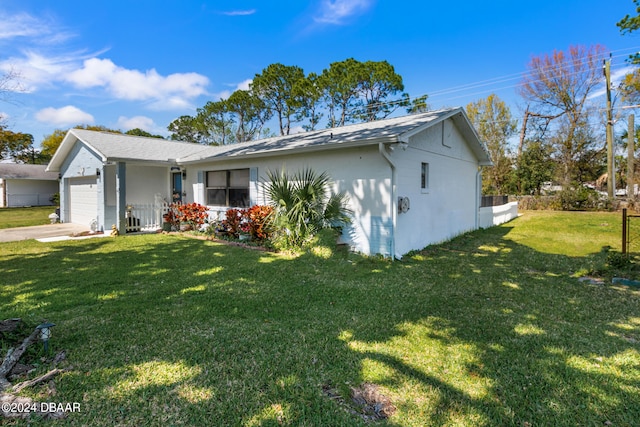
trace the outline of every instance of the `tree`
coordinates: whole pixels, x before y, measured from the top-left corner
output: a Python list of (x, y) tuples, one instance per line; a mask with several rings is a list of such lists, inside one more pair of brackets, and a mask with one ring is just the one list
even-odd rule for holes
[[(41, 142), (42, 149), (41, 154), (44, 158), (50, 159), (55, 153), (70, 129), (55, 129), (52, 134), (46, 135)], [(73, 127), (76, 129), (82, 129), (103, 132), (118, 133), (122, 134), (123, 131), (111, 129), (101, 125), (78, 125)]]
[(138, 128), (136, 128), (123, 132), (127, 135), (144, 137), (157, 138), (163, 139), (164, 137), (161, 135), (155, 135), (148, 132), (142, 129)]
[(29, 134), (11, 131), (0, 125), (0, 160), (11, 160), (17, 163), (30, 163), (29, 159), (32, 159), (31, 163), (36, 163), (36, 153), (33, 147), (33, 136)]
[[(640, 0), (632, 0), (636, 7), (636, 16), (632, 16), (628, 14), (616, 24), (620, 30), (623, 35), (632, 33), (640, 28)], [(637, 53), (630, 56), (631, 61), (634, 63), (640, 63), (640, 54)]]
[(179, 117), (170, 123), (167, 128), (171, 132), (170, 139), (179, 141), (197, 143), (205, 145), (209, 145), (210, 143), (209, 134), (200, 121), (195, 117), (187, 115), (184, 115)]
[(640, 103), (640, 68), (636, 68), (636, 69), (629, 73), (624, 76), (618, 87), (618, 93), (620, 94), (621, 98), (624, 103), (632, 105)]
[(416, 114), (426, 112), (430, 109), (428, 102), (427, 104), (428, 95), (423, 95), (412, 100), (408, 100), (406, 110), (408, 114)]
[(0, 100), (6, 102), (10, 102), (9, 98), (12, 93), (20, 92), (24, 91), (24, 90), (20, 81), (20, 74), (12, 68), (7, 71), (0, 74)]
[(602, 82), (601, 62), (605, 49), (599, 45), (588, 48), (572, 45), (567, 52), (555, 51), (550, 55), (539, 57), (533, 57), (528, 66), (528, 73), (523, 80), (520, 90), (523, 97), (532, 103), (537, 109), (536, 113), (542, 116), (556, 117), (556, 125), (551, 128), (556, 158), (562, 166), (561, 175), (564, 186), (568, 187), (576, 174), (576, 162), (585, 150), (591, 149), (596, 142), (592, 137), (585, 137), (591, 133), (586, 130), (591, 126), (591, 115), (593, 111), (587, 102), (595, 90)]
[(293, 95), (299, 108), (296, 117), (296, 122), (303, 122), (306, 118), (310, 122), (302, 126), (306, 131), (314, 130), (323, 116), (321, 111), (323, 92), (320, 82), (320, 77), (315, 73), (311, 73), (304, 79), (297, 81), (293, 88)]
[(324, 96), (329, 112), (329, 120), (328, 127), (342, 126), (349, 122), (372, 121), (384, 118), (400, 107), (408, 105), (408, 95), (403, 94), (399, 99), (393, 100), (388, 99), (401, 92), (404, 88), (402, 77), (396, 73), (394, 67), (386, 61), (370, 61), (362, 62), (349, 58), (343, 61), (331, 63), (328, 69), (323, 70), (319, 82), (324, 92)]
[(406, 101), (401, 99), (394, 102), (388, 102), (388, 98), (401, 92), (404, 90), (403, 79), (387, 61), (367, 61), (360, 64), (358, 76), (358, 93), (362, 97), (364, 105), (364, 109), (356, 114), (356, 117), (367, 122), (385, 118)]
[(519, 194), (534, 194), (539, 195), (542, 187), (544, 183), (552, 180), (554, 174), (555, 164), (551, 156), (553, 150), (551, 146), (539, 140), (533, 141), (525, 141), (521, 155), (517, 161), (515, 173), (516, 186)]
[(235, 134), (236, 138), (236, 142), (241, 142), (250, 141), (260, 137), (262, 129), (264, 125), (271, 115), (269, 109), (263, 100), (250, 91), (242, 90), (235, 90), (226, 102), (228, 106), (229, 111), (235, 114), (236, 118), (237, 126)]
[(251, 87), (252, 91), (263, 101), (265, 106), (277, 116), (279, 125), (280, 135), (289, 135), (291, 128), (291, 124), (295, 121), (296, 113), (298, 113), (300, 106), (295, 97), (293, 91), (294, 87), (305, 78), (304, 72), (301, 67), (293, 66), (286, 66), (279, 63), (269, 65), (261, 74), (256, 74), (252, 82)]
[(52, 134), (46, 135), (43, 139), (41, 143), (42, 150), (42, 154), (47, 156), (52, 157), (62, 142), (68, 131), (69, 130), (55, 129)]
[(359, 106), (358, 102), (359, 98), (358, 87), (359, 62), (352, 58), (349, 58), (343, 61), (331, 63), (328, 69), (323, 70), (319, 81), (320, 85), (323, 90), (326, 104), (328, 108), (328, 122), (327, 127), (334, 127), (343, 126), (347, 123), (353, 121), (352, 112), (355, 108)]
[(207, 135), (208, 140), (207, 144), (212, 145), (226, 145), (235, 142), (234, 127), (235, 120), (229, 106), (228, 102), (224, 100), (213, 102), (207, 102), (204, 107), (198, 109), (196, 117), (193, 125), (199, 127), (202, 133)]
[(478, 132), (481, 140), (485, 142), (494, 166), (483, 168), (483, 194), (506, 194), (513, 168), (512, 156), (507, 141), (516, 133), (517, 121), (512, 118), (509, 108), (497, 95), (491, 94), (486, 98), (467, 105), (466, 110), (470, 120)]

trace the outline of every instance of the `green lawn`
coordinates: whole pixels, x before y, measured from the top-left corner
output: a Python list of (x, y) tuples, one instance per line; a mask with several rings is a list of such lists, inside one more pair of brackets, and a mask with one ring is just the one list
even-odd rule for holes
[(13, 208), (0, 208), (0, 229), (29, 226), (42, 225), (50, 223), (48, 216), (52, 213), (54, 213), (56, 208), (55, 206), (37, 206), (39, 207)]
[[(367, 424), (345, 408), (350, 388), (366, 382), (378, 384), (398, 409), (394, 416), (375, 425), (404, 426), (577, 426), (633, 426), (640, 420), (640, 290), (621, 286), (585, 284), (577, 278), (603, 263), (602, 246), (620, 247), (620, 214), (574, 213), (526, 212), (523, 217), (502, 226), (474, 232), (395, 262), (319, 250), (295, 258), (170, 235), (129, 236), (42, 244), (34, 241), (0, 244), (0, 318), (21, 317), (34, 326), (44, 318), (55, 323), (51, 345), (54, 352), (65, 348), (72, 371), (56, 378), (56, 394), (48, 397), (46, 385), (22, 393), (46, 402), (80, 402), (82, 411), (60, 421), (36, 421), (31, 425), (98, 426), (240, 425), (245, 426), (356, 426)], [(343, 399), (330, 398), (323, 390), (339, 391)]]

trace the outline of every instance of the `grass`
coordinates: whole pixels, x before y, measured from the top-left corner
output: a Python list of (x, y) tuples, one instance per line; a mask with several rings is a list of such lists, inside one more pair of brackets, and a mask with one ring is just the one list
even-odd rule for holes
[(37, 206), (39, 207), (13, 208), (0, 208), (0, 229), (2, 229), (29, 226), (42, 225), (50, 223), (48, 216), (55, 211), (55, 206)]
[(81, 403), (81, 412), (60, 421), (32, 421), (32, 425), (129, 425), (355, 426), (367, 424), (323, 393), (323, 387), (335, 389), (349, 402), (349, 389), (365, 382), (377, 383), (398, 408), (395, 415), (377, 425), (400, 426), (514, 426), (636, 425), (640, 417), (640, 290), (622, 286), (585, 284), (576, 279), (602, 261), (601, 248), (607, 245), (619, 250), (620, 218), (619, 214), (526, 212), (523, 217), (502, 226), (473, 232), (393, 262), (319, 250), (298, 257), (278, 255), (176, 236), (152, 235), (70, 241), (44, 244), (33, 241), (0, 244), (0, 312), (3, 318), (21, 317), (34, 326), (43, 319), (54, 321), (52, 351), (65, 350), (72, 370), (56, 379), (57, 394), (48, 397), (45, 386), (22, 393), (40, 400)]

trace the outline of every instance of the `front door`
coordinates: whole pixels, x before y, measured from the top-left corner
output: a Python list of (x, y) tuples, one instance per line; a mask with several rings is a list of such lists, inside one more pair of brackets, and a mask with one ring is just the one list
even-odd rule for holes
[(172, 173), (172, 201), (175, 203), (182, 203), (182, 176), (181, 172)]

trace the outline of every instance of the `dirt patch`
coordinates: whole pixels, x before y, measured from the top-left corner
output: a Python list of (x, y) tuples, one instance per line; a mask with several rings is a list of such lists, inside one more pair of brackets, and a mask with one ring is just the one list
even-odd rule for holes
[(6, 333), (15, 331), (21, 323), (21, 319), (17, 318), (12, 318), (14, 319), (9, 319), (1, 321), (0, 322), (0, 339)]
[(383, 394), (380, 387), (376, 384), (370, 383), (363, 383), (358, 387), (351, 387), (351, 400), (350, 402), (343, 398), (336, 389), (329, 385), (323, 385), (323, 394), (331, 399), (348, 412), (359, 417), (368, 422), (379, 421), (387, 419), (396, 413), (396, 408), (393, 404), (390, 398)]

